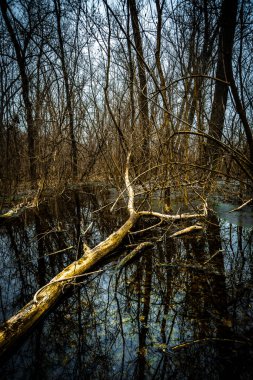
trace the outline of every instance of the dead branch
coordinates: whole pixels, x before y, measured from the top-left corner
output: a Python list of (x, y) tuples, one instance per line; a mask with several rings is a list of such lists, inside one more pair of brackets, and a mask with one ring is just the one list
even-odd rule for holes
[(191, 234), (200, 231), (202, 231), (204, 227), (199, 224), (194, 224), (196, 225), (193, 225), (183, 229), (176, 232), (169, 236), (171, 237), (169, 238), (180, 237), (184, 235)]
[(229, 211), (229, 213), (230, 213), (241, 210), (243, 208), (247, 205), (253, 201), (253, 198), (249, 199), (249, 200), (245, 202), (241, 205), (240, 206)]
[(126, 256), (123, 258), (117, 266), (117, 269), (121, 269), (131, 260), (141, 251), (146, 248), (149, 247), (153, 246), (153, 243), (149, 242), (142, 242), (133, 250)]
[(203, 207), (203, 212), (201, 213), (196, 213), (190, 214), (192, 213), (186, 213), (171, 215), (161, 213), (157, 212), (149, 211), (140, 211), (137, 213), (141, 216), (151, 216), (159, 218), (166, 221), (186, 220), (187, 219), (202, 218), (207, 217), (208, 214), (207, 209), (207, 204), (205, 201)]

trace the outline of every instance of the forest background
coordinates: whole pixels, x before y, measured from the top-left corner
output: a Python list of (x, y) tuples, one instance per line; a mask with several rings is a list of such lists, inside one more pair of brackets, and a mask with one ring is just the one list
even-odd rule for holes
[(199, 184), (207, 195), (214, 190), (216, 178), (239, 180), (243, 188), (251, 191), (253, 175), (252, 95), (252, 2), (248, 0), (140, 1), (133, 0), (121, 1), (41, 0), (36, 1), (20, 0), (1, 0), (0, 77), (0, 186), (3, 194), (15, 194), (19, 188), (44, 187), (62, 189), (69, 183), (98, 180), (122, 187), (127, 152), (131, 151), (133, 171), (143, 186), (144, 181), (149, 190), (181, 188)]

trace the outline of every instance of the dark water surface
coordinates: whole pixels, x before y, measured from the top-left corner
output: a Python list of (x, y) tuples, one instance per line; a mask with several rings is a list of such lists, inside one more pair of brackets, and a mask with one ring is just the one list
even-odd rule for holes
[[(235, 213), (228, 213), (235, 205), (220, 203), (213, 207), (218, 212), (206, 221), (204, 232), (198, 235), (174, 239), (168, 238), (171, 233), (184, 226), (167, 224), (159, 226), (145, 233), (132, 235), (95, 270), (105, 269), (86, 277), (36, 328), (19, 348), (1, 364), (0, 379), (186, 379), (252, 379), (253, 373), (253, 213), (250, 207)], [(32, 210), (0, 226), (0, 321), (5, 321), (31, 299), (36, 291), (81, 254), (82, 242), (86, 243), (93, 247), (121, 225), (127, 216), (120, 203), (114, 213), (109, 213), (109, 208), (99, 209), (114, 198), (116, 193), (97, 187), (85, 189), (81, 192), (65, 194), (42, 205), (39, 210)], [(154, 245), (120, 271), (115, 266), (140, 241), (154, 241)], [(155, 224), (156, 220), (137, 223), (136, 231)], [(89, 231), (83, 234), (92, 221)]]

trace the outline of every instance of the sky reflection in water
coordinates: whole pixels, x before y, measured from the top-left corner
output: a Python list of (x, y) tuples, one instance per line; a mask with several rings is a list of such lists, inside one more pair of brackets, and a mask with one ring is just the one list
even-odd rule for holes
[[(252, 353), (253, 324), (252, 319), (252, 226), (253, 216), (250, 208), (233, 214), (226, 212), (235, 206), (221, 203), (216, 209), (220, 219), (213, 216), (206, 224), (204, 234), (174, 240), (169, 238), (172, 231), (166, 225), (158, 228), (148, 235), (133, 235), (112, 255), (104, 263), (104, 272), (84, 277), (82, 283), (76, 286), (72, 294), (66, 296), (61, 304), (40, 323), (28, 339), (1, 366), (1, 379), (156, 379), (221, 379), (225, 377), (247, 379), (253, 374)], [(28, 301), (34, 293), (80, 254), (79, 248), (83, 241), (93, 246), (106, 237), (125, 221), (126, 215), (120, 206), (116, 214), (109, 214), (109, 208), (93, 213), (110, 198), (110, 192), (98, 188), (85, 190), (78, 194), (66, 194), (58, 199), (53, 199), (38, 212), (24, 214), (19, 219), (2, 226), (0, 231), (1, 267), (1, 320), (7, 319)], [(148, 249), (134, 261), (120, 271), (116, 269), (116, 263), (133, 248), (129, 246), (145, 240), (153, 240), (154, 247)], [(93, 224), (86, 236), (81, 235), (92, 220)], [(136, 229), (141, 229), (148, 225), (140, 222)], [(55, 255), (50, 254), (56, 251), (62, 251)]]

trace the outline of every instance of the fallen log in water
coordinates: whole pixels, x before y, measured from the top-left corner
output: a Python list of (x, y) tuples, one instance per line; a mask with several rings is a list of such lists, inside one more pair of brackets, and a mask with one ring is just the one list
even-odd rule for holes
[(117, 231), (113, 233), (105, 240), (94, 248), (89, 251), (89, 253), (83, 256), (78, 260), (74, 262), (67, 267), (60, 273), (52, 279), (50, 283), (41, 290), (37, 295), (36, 299), (32, 300), (26, 305), (14, 316), (1, 326), (0, 331), (0, 355), (4, 354), (14, 343), (18, 339), (28, 331), (55, 303), (61, 295), (66, 285), (73, 283), (73, 278), (88, 271), (95, 264), (106, 255), (118, 246), (136, 222), (139, 216), (135, 213), (132, 213), (126, 222)]
[(62, 294), (66, 285), (74, 285), (76, 278), (89, 271), (91, 267), (121, 244), (122, 241), (130, 231), (140, 217), (155, 217), (164, 220), (172, 221), (186, 219), (204, 217), (207, 215), (207, 208), (205, 203), (203, 213), (197, 214), (182, 214), (170, 215), (149, 211), (135, 211), (134, 204), (134, 192), (129, 180), (129, 163), (130, 155), (128, 155), (125, 176), (125, 182), (129, 197), (128, 204), (129, 217), (125, 223), (116, 231), (112, 233), (109, 237), (92, 249), (85, 245), (84, 250), (84, 254), (79, 260), (75, 261), (57, 275), (47, 284), (37, 291), (33, 299), (20, 310), (16, 315), (12, 317), (0, 327), (0, 357), (4, 354), (25, 334), (31, 329), (34, 325), (46, 312), (50, 310)]

